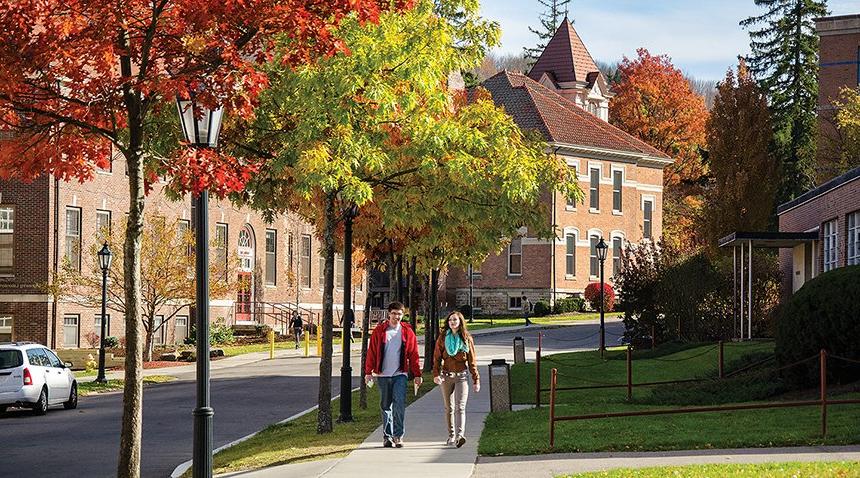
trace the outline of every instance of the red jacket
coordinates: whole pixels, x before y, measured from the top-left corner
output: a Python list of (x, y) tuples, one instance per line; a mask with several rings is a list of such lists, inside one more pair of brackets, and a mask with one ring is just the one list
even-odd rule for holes
[[(402, 344), (400, 356), (400, 365), (399, 370), (406, 373), (410, 379), (416, 377), (421, 376), (421, 369), (419, 361), (418, 345), (416, 336), (410, 325), (406, 322), (401, 322), (402, 338)], [(389, 324), (389, 320), (384, 320), (375, 327), (371, 334), (370, 341), (368, 347), (365, 368), (365, 375), (377, 374), (381, 373), (383, 361), (385, 343), (386, 339), (386, 330)]]

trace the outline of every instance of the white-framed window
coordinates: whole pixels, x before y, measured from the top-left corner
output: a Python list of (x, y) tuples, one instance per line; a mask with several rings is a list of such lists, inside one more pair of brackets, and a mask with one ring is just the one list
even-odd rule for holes
[(612, 274), (616, 278), (621, 271), (622, 263), (622, 256), (623, 238), (619, 237), (612, 237), (612, 262), (613, 270)]
[(301, 237), (299, 282), (302, 287), (307, 288), (311, 288), (311, 236), (304, 233)]
[(277, 230), (266, 229), (265, 234), (265, 246), (266, 264), (265, 277), (267, 285), (277, 285)]
[(478, 263), (480, 264), (471, 265), (470, 267), (471, 273), (471, 278), (474, 280), (481, 280), (482, 278), (482, 264)]
[(566, 259), (565, 270), (565, 274), (568, 276), (575, 276), (576, 272), (576, 237), (572, 232), (565, 235), (566, 248), (565, 261)]
[[(102, 318), (101, 314), (94, 315), (94, 330), (97, 335), (101, 335), (101, 324)], [(111, 335), (110, 331), (110, 327), (111, 323), (110, 314), (106, 315), (105, 331), (106, 337)]]
[(319, 276), (318, 281), (320, 289), (324, 289), (324, 285), (325, 263), (325, 258), (323, 253), (320, 250), (318, 256), (319, 272)]
[(651, 199), (643, 199), (643, 239), (651, 239), (652, 237), (653, 209), (654, 205), (654, 201)]
[(0, 276), (10, 276), (14, 275), (14, 223), (15, 209), (11, 206), (2, 206), (0, 209)]
[(612, 170), (613, 190), (613, 212), (619, 213), (622, 212), (622, 197), (623, 175), (623, 170), (614, 169)]
[(473, 305), (472, 309), (474, 313), (480, 313), (482, 310), (482, 297), (478, 296), (474, 296), (473, 299), (474, 304)]
[(522, 238), (515, 238), (510, 242), (508, 249), (508, 276), (518, 276), (522, 274)]
[(590, 276), (595, 277), (599, 275), (599, 259), (597, 253), (597, 245), (599, 242), (599, 237), (595, 235), (589, 236), (590, 250)]
[(241, 229), (240, 229), (237, 246), (237, 250), (239, 257), (239, 264), (240, 270), (247, 272), (253, 272), (254, 268), (254, 254), (255, 245), (250, 227), (247, 225)]
[(177, 344), (182, 344), (187, 337), (189, 332), (188, 323), (188, 316), (176, 316), (174, 319), (174, 342)]
[(515, 296), (509, 296), (509, 310), (522, 311), (522, 296), (517, 295)]
[[(570, 172), (574, 182), (578, 182), (578, 173), (576, 165), (569, 165)], [(566, 198), (566, 205), (567, 209), (575, 209), (577, 204), (575, 198)]]
[(590, 168), (589, 173), (590, 171), (589, 205), (590, 209), (595, 210), (599, 210), (599, 184), (601, 172), (600, 167), (596, 168)]
[(163, 345), (165, 337), (165, 331), (166, 327), (164, 326), (165, 320), (163, 315), (156, 315), (153, 322), (153, 327), (154, 331), (152, 340), (154, 345)]
[(75, 314), (66, 314), (63, 318), (63, 346), (66, 348), (79, 348), (79, 315)]
[(81, 209), (77, 207), (66, 207), (66, 214), (65, 243), (65, 257), (69, 262), (72, 269), (81, 271)]
[(194, 251), (193, 238), (189, 242), (188, 235), (192, 234), (191, 229), (191, 224), (190, 220), (180, 219), (177, 223), (177, 237), (181, 245), (182, 244), (187, 244), (185, 252), (186, 257), (190, 257), (194, 255)]
[(107, 210), (96, 210), (96, 229), (97, 237), (104, 239), (110, 236), (111, 232), (111, 211)]
[(856, 265), (860, 264), (860, 211), (856, 211), (847, 215), (847, 242), (846, 261), (847, 265)]
[(224, 223), (216, 223), (215, 228), (215, 262), (224, 266), (227, 267), (228, 257), (227, 249), (228, 245), (229, 234), (228, 224)]
[(12, 340), (13, 321), (13, 316), (0, 316), (0, 342), (5, 342)]
[(292, 285), (292, 281), (297, 279), (297, 277), (293, 279), (291, 276), (295, 266), (295, 258), (294, 239), (294, 235), (292, 232), (288, 232), (287, 241), (287, 269), (291, 273), (287, 275), (290, 280), (290, 285)]
[(823, 253), (823, 271), (826, 272), (836, 268), (838, 263), (838, 228), (836, 219), (824, 223), (823, 228), (823, 238), (824, 242)]

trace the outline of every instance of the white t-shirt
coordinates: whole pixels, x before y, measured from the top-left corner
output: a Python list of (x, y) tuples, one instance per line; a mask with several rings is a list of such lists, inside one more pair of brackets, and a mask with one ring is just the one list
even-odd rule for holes
[(400, 323), (395, 327), (391, 327), (389, 324), (386, 330), (386, 339), (384, 347), (384, 353), (381, 373), (380, 376), (389, 377), (397, 375), (406, 375), (400, 369), (400, 360), (402, 345), (402, 327)]

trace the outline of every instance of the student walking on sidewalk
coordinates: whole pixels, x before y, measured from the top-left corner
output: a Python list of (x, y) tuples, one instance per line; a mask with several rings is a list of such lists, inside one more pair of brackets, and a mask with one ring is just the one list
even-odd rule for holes
[(404, 315), (404, 305), (399, 302), (392, 302), (388, 307), (388, 320), (380, 322), (373, 330), (368, 347), (365, 369), (365, 380), (369, 385), (375, 377), (379, 385), (384, 440), (382, 445), (388, 448), (393, 447), (402, 448), (405, 429), (406, 386), (409, 376), (413, 377), (416, 388), (422, 384), (421, 368), (419, 362), (417, 338), (408, 323), (401, 322)]
[(471, 375), (472, 388), (476, 394), (480, 389), (480, 381), (476, 361), (475, 345), (472, 337), (469, 333), (463, 316), (459, 311), (449, 313), (443, 331), (435, 343), (433, 369), (434, 383), (440, 386), (442, 394), (448, 431), (447, 445), (455, 445), (459, 448), (466, 442), (465, 435), (466, 406), (469, 393), (469, 375)]

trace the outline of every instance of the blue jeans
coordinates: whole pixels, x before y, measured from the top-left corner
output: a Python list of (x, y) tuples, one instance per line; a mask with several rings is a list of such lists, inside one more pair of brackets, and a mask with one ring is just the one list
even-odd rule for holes
[(405, 430), (404, 417), (405, 419), (405, 408), (407, 379), (407, 375), (397, 375), (392, 377), (376, 377), (379, 387), (381, 399), (381, 412), (383, 424), (383, 432), (384, 438), (389, 439), (396, 437), (403, 437)]

